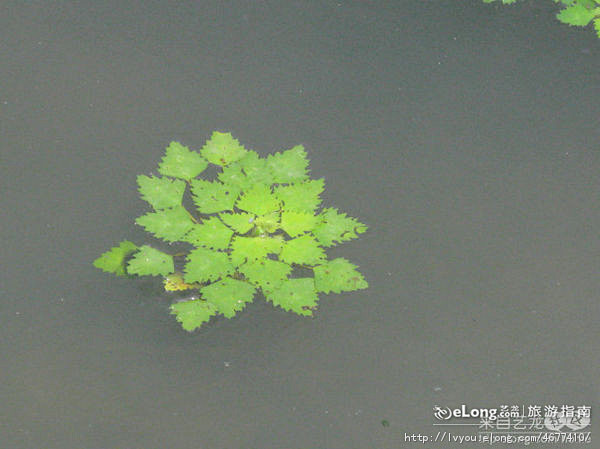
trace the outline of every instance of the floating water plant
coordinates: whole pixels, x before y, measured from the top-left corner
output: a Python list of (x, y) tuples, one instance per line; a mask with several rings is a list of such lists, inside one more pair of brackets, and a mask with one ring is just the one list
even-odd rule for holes
[[(573, 26), (579, 26), (584, 27), (592, 23), (597, 36), (600, 38), (600, 0), (554, 0), (555, 3), (559, 3), (564, 7), (555, 15), (560, 22)], [(500, 0), (504, 4), (515, 4), (517, 0)], [(491, 3), (497, 0), (482, 0), (486, 3)]]
[[(368, 284), (355, 265), (344, 258), (328, 259), (324, 249), (355, 238), (368, 227), (334, 208), (321, 208), (320, 195), (324, 189), (324, 179), (309, 179), (306, 153), (302, 145), (262, 158), (255, 152), (245, 149), (230, 133), (214, 132), (200, 151), (193, 151), (177, 142), (171, 142), (158, 168), (159, 176), (139, 175), (137, 181), (141, 196), (154, 210), (136, 219), (136, 223), (158, 238), (168, 243), (156, 248), (147, 244), (140, 246), (126, 240), (94, 260), (96, 268), (121, 276), (143, 275), (162, 276), (166, 291), (196, 290), (192, 298), (175, 300), (170, 310), (185, 330), (193, 331), (218, 313), (230, 319), (261, 291), (266, 299), (285, 310), (308, 316), (316, 309), (319, 293), (339, 293), (368, 288)], [(198, 178), (211, 164), (217, 167), (215, 179)], [(163, 251), (178, 242), (188, 251), (172, 253)]]

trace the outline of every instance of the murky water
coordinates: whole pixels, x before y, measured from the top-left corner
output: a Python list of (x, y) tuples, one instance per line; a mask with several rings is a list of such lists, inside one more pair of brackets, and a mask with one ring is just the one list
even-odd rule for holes
[[(553, 18), (553, 2), (533, 11), (529, 5), (508, 7), (449, 1), (432, 2), (178, 2), (6, 2), (0, 15), (2, 87), (0, 91), (2, 243), (0, 342), (2, 357), (0, 444), (5, 449), (30, 448), (328, 448), (466, 447), (457, 443), (418, 443), (411, 436), (438, 435), (434, 407), (481, 409), (512, 405), (598, 405), (597, 355), (600, 308), (599, 107), (600, 42), (591, 31), (564, 27)], [(302, 143), (308, 151), (313, 178), (326, 178), (324, 201), (371, 226), (365, 235), (328, 252), (359, 264), (371, 288), (343, 295), (323, 295), (314, 318), (295, 317), (258, 299), (234, 320), (216, 319), (198, 333), (186, 334), (168, 313), (169, 298), (161, 296), (159, 279), (133, 280), (111, 278), (90, 265), (99, 254), (124, 238), (146, 244), (146, 234), (132, 222), (146, 210), (136, 191), (136, 175), (153, 172), (171, 139), (199, 148), (214, 129), (232, 131), (244, 144), (264, 155)], [(442, 429), (459, 435), (478, 435), (478, 427)]]

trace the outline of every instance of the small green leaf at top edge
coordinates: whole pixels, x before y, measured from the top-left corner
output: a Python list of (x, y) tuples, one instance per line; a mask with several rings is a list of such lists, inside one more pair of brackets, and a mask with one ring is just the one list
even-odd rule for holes
[(188, 181), (194, 178), (204, 171), (208, 165), (207, 161), (199, 154), (190, 150), (178, 142), (172, 141), (167, 149), (158, 170), (162, 175), (183, 179)]
[(119, 246), (111, 248), (110, 250), (104, 253), (92, 263), (94, 266), (106, 272), (112, 273), (118, 276), (125, 276), (126, 274), (124, 262), (129, 255), (138, 249), (137, 245), (129, 241), (125, 240), (125, 241), (120, 242)]
[(571, 6), (566, 7), (562, 10), (556, 15), (557, 19), (563, 23), (568, 24), (572, 26), (586, 26), (593, 20), (596, 15), (593, 10), (588, 9), (583, 5), (579, 3), (576, 3)]
[(218, 311), (217, 307), (209, 302), (198, 299), (193, 300), (176, 302), (170, 306), (171, 312), (181, 324), (183, 329), (190, 332), (200, 327), (205, 323), (209, 321), (211, 317), (215, 315)]
[(169, 255), (147, 245), (143, 245), (128, 263), (127, 271), (129, 274), (144, 275), (151, 275), (155, 276), (160, 275), (165, 276), (174, 273), (174, 267), (173, 256)]
[(247, 150), (240, 144), (238, 140), (233, 137), (231, 133), (226, 133), (215, 131), (201, 150), (202, 156), (210, 162), (216, 165), (226, 166), (240, 159), (246, 154)]

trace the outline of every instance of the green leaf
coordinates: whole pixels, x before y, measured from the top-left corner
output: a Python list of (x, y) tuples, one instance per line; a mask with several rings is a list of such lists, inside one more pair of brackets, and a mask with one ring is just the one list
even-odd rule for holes
[(560, 11), (556, 16), (558, 20), (564, 23), (574, 26), (585, 26), (589, 24), (589, 22), (593, 20), (595, 16), (594, 12), (578, 2)]
[(251, 183), (246, 176), (243, 171), (241, 165), (237, 162), (223, 168), (221, 172), (217, 176), (219, 181), (226, 185), (235, 187), (240, 190), (243, 190), (250, 187)]
[(140, 249), (129, 262), (127, 270), (128, 274), (147, 275), (161, 275), (165, 276), (174, 272), (174, 266), (173, 257), (147, 245), (143, 245)]
[(213, 182), (202, 180), (193, 180), (190, 184), (194, 202), (201, 213), (208, 214), (224, 211), (233, 210), (235, 202), (239, 194), (237, 187), (225, 185), (217, 181)]
[(306, 265), (313, 265), (319, 263), (325, 258), (325, 254), (323, 248), (320, 247), (318, 242), (313, 237), (308, 235), (302, 236), (286, 241), (279, 256), (281, 260), (287, 263), (292, 263)]
[(367, 230), (367, 226), (350, 217), (343, 213), (339, 213), (337, 209), (333, 208), (326, 209), (318, 216), (319, 222), (312, 231), (312, 232), (320, 243), (327, 247), (336, 245), (337, 243), (357, 238), (359, 233), (363, 233)]
[(226, 253), (211, 250), (203, 248), (198, 248), (193, 250), (188, 254), (185, 269), (184, 279), (186, 283), (215, 281), (233, 272), (233, 267)]
[(598, 37), (600, 38), (600, 18), (595, 18), (593, 22), (594, 28), (596, 32)]
[(240, 266), (239, 270), (249, 281), (265, 290), (272, 290), (290, 274), (292, 270), (292, 267), (286, 263), (269, 259), (259, 259), (261, 260), (251, 261)]
[(312, 180), (301, 183), (284, 186), (280, 186), (276, 188), (275, 193), (284, 204), (284, 210), (289, 211), (304, 212), (313, 214), (321, 202), (320, 195), (324, 188), (324, 179)]
[(111, 248), (110, 250), (104, 253), (98, 258), (92, 264), (103, 271), (116, 274), (118, 276), (125, 276), (126, 274), (124, 263), (126, 257), (138, 249), (138, 247), (132, 242), (126, 240), (119, 243), (119, 246)]
[(281, 227), (286, 233), (292, 237), (294, 237), (311, 230), (317, 225), (317, 217), (312, 214), (301, 212), (283, 211), (281, 215)]
[(267, 160), (262, 158), (256, 152), (252, 151), (247, 153), (244, 157), (237, 162), (243, 171), (249, 184), (249, 185), (260, 184), (271, 185), (273, 182), (273, 174), (267, 163)]
[(149, 213), (136, 219), (136, 223), (157, 237), (171, 242), (179, 240), (191, 229), (194, 223), (186, 209), (182, 206), (176, 206), (176, 207), (155, 212)]
[(170, 306), (172, 314), (176, 315), (176, 319), (180, 322), (184, 330), (188, 331), (192, 331), (200, 327), (204, 323), (209, 321), (210, 317), (217, 313), (217, 307), (210, 303), (202, 300), (191, 300), (189, 301), (183, 301), (175, 303)]
[(276, 212), (272, 212), (262, 216), (256, 217), (254, 223), (257, 228), (259, 233), (272, 233), (276, 231), (279, 227), (280, 215), (278, 211)]
[(301, 181), (308, 177), (308, 161), (306, 158), (306, 153), (302, 145), (297, 145), (291, 149), (283, 152), (268, 156), (267, 161), (268, 166), (273, 174), (273, 183), (291, 183)]
[(252, 301), (255, 291), (255, 287), (246, 282), (240, 281), (227, 277), (218, 282), (202, 288), (201, 293), (208, 301), (217, 307), (218, 311), (228, 318), (232, 318), (236, 313), (244, 308), (247, 303)]
[(223, 213), (219, 214), (219, 216), (223, 222), (229, 226), (235, 231), (240, 234), (244, 234), (250, 230), (254, 225), (254, 215), (248, 213), (242, 212), (240, 213)]
[(222, 166), (226, 166), (236, 161), (245, 155), (247, 151), (230, 133), (224, 133), (215, 131), (201, 150), (201, 154), (211, 163)]
[(231, 244), (231, 259), (234, 265), (238, 266), (245, 262), (265, 258), (269, 254), (278, 254), (281, 249), (283, 242), (282, 238), (276, 237), (266, 237), (261, 236), (253, 237), (249, 237), (235, 236)]
[(184, 236), (183, 240), (191, 243), (196, 246), (202, 246), (207, 248), (222, 249), (226, 249), (229, 245), (229, 243), (233, 234), (233, 231), (224, 225), (218, 217), (212, 216), (201, 223), (194, 225), (192, 229)]
[(265, 160), (260, 158), (256, 152), (250, 151), (242, 158), (236, 162), (224, 168), (222, 172), (218, 175), (219, 180), (226, 184), (234, 185), (244, 190), (256, 184), (272, 185), (273, 181), (273, 175)]
[(292, 311), (298, 314), (308, 316), (312, 315), (312, 311), (316, 306), (318, 300), (318, 296), (314, 284), (313, 278), (298, 278), (286, 280), (280, 283), (275, 290), (266, 292), (264, 296), (275, 305), (280, 307), (287, 311)]
[(178, 180), (172, 180), (165, 178), (150, 177), (143, 175), (138, 175), (137, 180), (139, 187), (139, 191), (143, 199), (152, 205), (154, 209), (158, 210), (177, 206), (181, 205), (184, 192), (186, 186), (184, 181)]
[(361, 273), (356, 270), (357, 266), (342, 258), (337, 258), (321, 265), (314, 267), (315, 281), (316, 291), (321, 292), (328, 293), (332, 291), (339, 294), (343, 291), (351, 291), (368, 288), (368, 284)]
[(159, 172), (164, 175), (186, 180), (190, 180), (197, 176), (207, 168), (207, 161), (200, 156), (197, 152), (190, 151), (189, 149), (178, 142), (171, 142), (159, 167)]
[(271, 187), (261, 184), (257, 184), (242, 194), (236, 204), (239, 209), (259, 215), (263, 215), (278, 210), (280, 203), (278, 199), (271, 191)]

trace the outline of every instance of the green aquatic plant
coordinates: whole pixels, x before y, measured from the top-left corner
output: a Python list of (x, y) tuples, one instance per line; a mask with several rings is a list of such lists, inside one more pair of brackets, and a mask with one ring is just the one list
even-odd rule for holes
[[(588, 25), (592, 22), (597, 35), (600, 39), (600, 0), (554, 0), (555, 3), (559, 3), (564, 7), (555, 15), (560, 22), (573, 26), (580, 26), (584, 27)], [(517, 0), (499, 0), (504, 4), (511, 4), (516, 3)], [(482, 0), (486, 3), (491, 3), (497, 0)]]
[[(172, 254), (148, 245), (139, 246), (126, 240), (103, 254), (93, 262), (95, 267), (119, 276), (143, 275), (162, 276), (166, 291), (196, 290), (196, 296), (175, 301), (170, 310), (185, 330), (192, 331), (219, 313), (230, 319), (261, 291), (266, 299), (285, 310), (308, 316), (316, 309), (319, 293), (338, 293), (367, 288), (368, 284), (355, 265), (343, 258), (328, 259), (324, 249), (355, 238), (368, 227), (334, 208), (321, 208), (320, 194), (324, 191), (324, 179), (309, 179), (307, 154), (301, 145), (261, 158), (256, 152), (245, 149), (230, 133), (215, 132), (198, 153), (177, 142), (171, 142), (158, 168), (159, 176), (139, 175), (137, 181), (141, 196), (154, 210), (136, 219), (136, 223), (155, 236), (171, 245), (180, 242), (189, 250)], [(211, 163), (217, 167), (214, 179), (198, 179)]]

